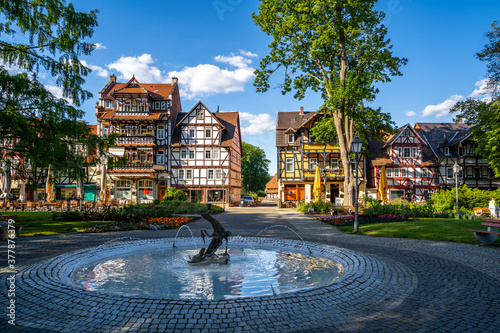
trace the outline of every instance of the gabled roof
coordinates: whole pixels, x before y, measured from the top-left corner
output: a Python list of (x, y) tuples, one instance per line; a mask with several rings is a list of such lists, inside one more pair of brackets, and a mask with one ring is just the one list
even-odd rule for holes
[[(456, 157), (458, 156), (453, 146), (457, 145), (470, 137), (472, 130), (474, 126), (461, 123), (415, 123), (415, 129), (420, 130), (427, 141), (434, 154), (437, 158)], [(450, 152), (451, 155), (444, 155), (440, 148), (447, 146), (451, 147)]]
[(266, 189), (267, 193), (277, 193), (278, 191), (278, 186), (277, 175), (276, 173), (266, 185)]
[(384, 146), (385, 147), (392, 145), (394, 141), (400, 137), (404, 131), (406, 129), (407, 129), (411, 130), (422, 143), (425, 144), (427, 143), (425, 139), (409, 124), (409, 123), (405, 125), (398, 129), (398, 132), (392, 135), (391, 136), (387, 141)]
[(317, 112), (305, 112), (302, 114), (299, 112), (277, 112), (277, 119), (276, 130), (289, 130), (291, 129), (296, 131), (308, 122), (313, 116), (317, 114)]
[(110, 80), (102, 90), (101, 89), (102, 98), (107, 99), (112, 99), (115, 93), (124, 94), (146, 94), (155, 100), (164, 100), (169, 99), (174, 87), (176, 87), (171, 84), (155, 83), (141, 83), (133, 76), (128, 82), (124, 83), (120, 83)]
[(183, 121), (193, 112), (196, 110), (199, 105), (210, 113), (217, 122), (224, 128), (224, 126), (214, 114), (200, 101), (187, 113), (183, 113), (182, 112), (183, 116), (177, 123), (176, 121), (176, 126), (180, 126)]

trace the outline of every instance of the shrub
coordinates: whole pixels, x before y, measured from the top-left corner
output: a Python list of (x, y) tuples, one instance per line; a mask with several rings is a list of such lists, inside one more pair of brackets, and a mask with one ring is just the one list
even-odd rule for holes
[(257, 196), (263, 198), (261, 197), (266, 197), (266, 195), (265, 191), (260, 190), (256, 192)]
[[(385, 214), (383, 215), (359, 216), (358, 219), (358, 224), (382, 223), (399, 222), (404, 221), (405, 217), (400, 214), (395, 215), (391, 214)], [(319, 217), (317, 219), (324, 222), (337, 226), (349, 226), (354, 224), (355, 217), (352, 215), (339, 215), (335, 216), (331, 216)]]
[(183, 201), (187, 201), (186, 195), (184, 191), (177, 189), (174, 187), (169, 187), (166, 192), (165, 197), (171, 197), (175, 199), (173, 200)]
[(297, 209), (298, 212), (307, 212), (309, 208), (314, 208), (314, 212), (326, 213), (330, 211), (329, 207), (333, 205), (332, 204), (331, 202), (318, 201), (320, 202), (311, 202), (307, 204), (298, 205), (300, 206)]
[(372, 207), (363, 209), (363, 215), (398, 215), (400, 214), (405, 216), (405, 219), (409, 218), (422, 217), (432, 217), (434, 213), (434, 209), (431, 202), (419, 203), (414, 203), (403, 200), (399, 199), (401, 200), (396, 200), (383, 204), (371, 202), (370, 205)]
[[(497, 201), (500, 200), (500, 190), (498, 189), (494, 191), (490, 190), (481, 190), (477, 188), (472, 189), (465, 185), (458, 187), (460, 213), (473, 213), (473, 208), (478, 207), (488, 207), (488, 204), (493, 196)], [(452, 212), (456, 212), (456, 189), (451, 189), (449, 190), (441, 190), (433, 195), (433, 200), (435, 204), (435, 211)]]

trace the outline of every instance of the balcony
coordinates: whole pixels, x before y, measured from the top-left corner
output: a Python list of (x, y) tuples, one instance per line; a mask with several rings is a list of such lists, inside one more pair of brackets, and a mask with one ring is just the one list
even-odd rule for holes
[[(321, 169), (321, 178), (327, 177), (329, 179), (343, 179), (344, 177), (344, 170), (339, 168), (340, 169)], [(303, 178), (314, 178), (315, 176), (315, 170), (311, 169), (304, 169), (303, 171), (302, 169)], [(363, 178), (363, 172), (362, 168), (359, 168), (358, 173), (358, 177)], [(355, 177), (355, 173), (353, 172), (353, 173)]]
[(115, 139), (115, 145), (148, 145), (153, 146), (156, 144), (155, 139), (155, 137), (151, 136), (120, 136)]
[(130, 163), (132, 164), (123, 165), (125, 166), (114, 167), (112, 171), (151, 171), (155, 168), (153, 163)]

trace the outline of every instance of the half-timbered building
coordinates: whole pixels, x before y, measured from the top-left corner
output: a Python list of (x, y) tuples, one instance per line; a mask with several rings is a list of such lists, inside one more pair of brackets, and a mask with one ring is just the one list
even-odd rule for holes
[(495, 189), (499, 187), (500, 183), (500, 179), (494, 177), (493, 171), (488, 166), (488, 161), (483, 159), (475, 153), (477, 144), (472, 136), (472, 130), (473, 126), (462, 123), (415, 123), (415, 130), (421, 131), (439, 164), (437, 183), (438, 189), (448, 189), (454, 187), (456, 183), (455, 176), (453, 170), (453, 164), (458, 163), (460, 170), (458, 177), (458, 186), (465, 184), (470, 188), (491, 189)]
[[(138, 79), (133, 76), (128, 82), (122, 83), (116, 81), (116, 76), (112, 75), (109, 81), (99, 93), (99, 100), (96, 105), (97, 127), (98, 133), (104, 136), (110, 133), (118, 133), (119, 137), (115, 141), (115, 146), (124, 148), (124, 153), (130, 159), (128, 164), (107, 171), (106, 183), (99, 185), (103, 188), (109, 187), (111, 199), (126, 200), (132, 202), (147, 202), (157, 198), (163, 198), (169, 183), (169, 175), (170, 167), (167, 162), (172, 128), (178, 112), (182, 112), (177, 79), (172, 77), (172, 84), (146, 83), (140, 83)], [(98, 172), (105, 172), (106, 165), (100, 165)]]
[(378, 190), (382, 168), (385, 167), (388, 188), (387, 199), (393, 200), (402, 198), (419, 202), (431, 198), (433, 193), (437, 190), (438, 163), (426, 141), (419, 132), (408, 124), (399, 129), (396, 134), (389, 137), (387, 141), (381, 141), (374, 139), (369, 143), (369, 150), (372, 155), (368, 163), (368, 185), (370, 194), (380, 200), (382, 199)]
[[(311, 136), (311, 130), (315, 125), (317, 121), (324, 117), (324, 113), (312, 112), (305, 112), (302, 106), (299, 112), (278, 112), (276, 130), (277, 162), (277, 174), (280, 202), (286, 206), (295, 206), (303, 199), (307, 202), (314, 200), (313, 187), (316, 166), (319, 166), (321, 171), (323, 199), (342, 206), (344, 195), (344, 172), (340, 158), (340, 150), (337, 140), (333, 138), (327, 142), (315, 142)], [(360, 192), (360, 198), (364, 195), (365, 190), (364, 171), (364, 159), (361, 159), (359, 164)]]
[(238, 204), (241, 194), (241, 161), (242, 149), (239, 116), (239, 112), (218, 112), (212, 113), (202, 102), (198, 102), (188, 113), (178, 113), (173, 133), (170, 157), (172, 176), (172, 186), (184, 191), (192, 202)]

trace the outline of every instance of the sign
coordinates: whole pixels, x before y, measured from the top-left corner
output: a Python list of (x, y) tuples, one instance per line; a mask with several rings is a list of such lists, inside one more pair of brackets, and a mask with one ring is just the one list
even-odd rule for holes
[(148, 194), (150, 194), (150, 190), (144, 190), (144, 194), (150, 195)]

